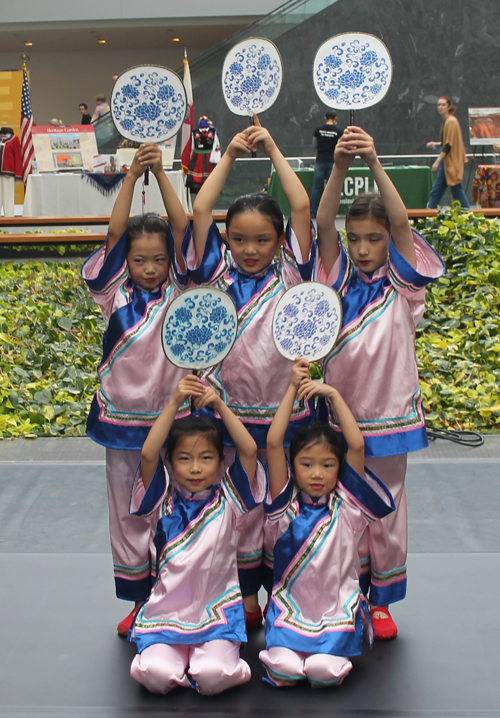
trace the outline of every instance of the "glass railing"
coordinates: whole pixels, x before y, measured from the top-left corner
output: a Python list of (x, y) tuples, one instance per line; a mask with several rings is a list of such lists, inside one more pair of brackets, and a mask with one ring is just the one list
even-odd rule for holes
[[(235, 44), (249, 37), (264, 37), (271, 40), (275, 40), (285, 33), (307, 20), (318, 13), (336, 3), (339, 0), (290, 0), (273, 11), (229, 37), (214, 48), (202, 54), (190, 63), (190, 69), (193, 88), (197, 87), (214, 76), (221, 73), (226, 54)], [(177, 70), (182, 77), (183, 69)]]

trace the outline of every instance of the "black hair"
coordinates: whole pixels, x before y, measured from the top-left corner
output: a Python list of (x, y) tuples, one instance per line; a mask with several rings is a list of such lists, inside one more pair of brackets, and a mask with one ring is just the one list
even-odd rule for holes
[(323, 443), (327, 444), (339, 461), (341, 467), (344, 460), (345, 450), (343, 439), (329, 424), (322, 422), (317, 422), (300, 428), (292, 439), (290, 445), (290, 462), (293, 470), (296, 457), (306, 446)]
[(331, 111), (327, 111), (325, 114), (326, 119), (329, 119), (334, 120), (337, 118), (337, 114)]
[(86, 111), (88, 109), (88, 105), (85, 103), (81, 102), (80, 104), (79, 102), (79, 107), (83, 106)]
[(166, 452), (167, 459), (171, 461), (174, 452), (178, 444), (184, 437), (198, 434), (202, 434), (215, 448), (221, 461), (224, 459), (223, 433), (221, 428), (217, 423), (206, 417), (193, 415), (175, 421), (169, 433)]
[(126, 229), (127, 235), (126, 249), (127, 255), (130, 250), (133, 240), (143, 235), (156, 234), (162, 235), (164, 239), (167, 252), (168, 252), (168, 222), (157, 214), (152, 212), (134, 216), (128, 221)]
[(373, 193), (366, 193), (357, 197), (348, 208), (345, 220), (347, 226), (349, 219), (363, 219), (371, 216), (382, 224), (390, 233), (390, 224), (386, 208), (379, 194)]
[(284, 223), (283, 214), (277, 201), (264, 192), (244, 195), (235, 200), (230, 206), (227, 212), (226, 219), (226, 230), (229, 230), (231, 222), (234, 216), (248, 211), (253, 212), (257, 211), (268, 219), (272, 224), (277, 233), (278, 237), (281, 237), (284, 231)]

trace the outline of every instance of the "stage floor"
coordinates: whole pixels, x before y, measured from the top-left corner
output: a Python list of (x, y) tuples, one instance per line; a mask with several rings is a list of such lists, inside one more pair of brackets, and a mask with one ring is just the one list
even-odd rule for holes
[(441, 441), (410, 457), (407, 483), (410, 539), (408, 599), (393, 607), (400, 634), (396, 641), (366, 646), (363, 655), (353, 659), (354, 669), (341, 687), (314, 691), (305, 684), (279, 691), (264, 683), (257, 653), (265, 645), (263, 628), (252, 631), (244, 656), (253, 669), (251, 682), (211, 699), (182, 688), (166, 696), (150, 695), (129, 677), (129, 667), (136, 647), (117, 637), (115, 628), (130, 606), (115, 599), (107, 527), (107, 506), (104, 476), (104, 450), (86, 439), (0, 441), (0, 605), (3, 619), (0, 626), (0, 716), (23, 718), (118, 718), (175, 714), (205, 716), (323, 716), (458, 717), (500, 716), (500, 621), (493, 610), (500, 591), (500, 436), (491, 436), (480, 449), (463, 448)]

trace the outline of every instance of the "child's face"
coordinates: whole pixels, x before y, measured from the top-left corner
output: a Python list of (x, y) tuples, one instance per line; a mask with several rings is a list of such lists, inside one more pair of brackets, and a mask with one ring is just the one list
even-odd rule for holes
[(306, 446), (295, 456), (294, 465), (294, 474), (295, 480), (299, 488), (304, 491), (310, 496), (314, 498), (318, 498), (331, 492), (336, 486), (340, 466), (339, 460), (328, 444), (323, 442), (310, 444)]
[(365, 273), (370, 273), (382, 266), (388, 261), (388, 257), (390, 240), (390, 234), (387, 228), (373, 217), (370, 216), (362, 219), (349, 219), (346, 227), (348, 244), (350, 255), (355, 265)]
[(192, 492), (200, 492), (210, 487), (216, 482), (223, 467), (223, 463), (220, 459), (216, 447), (202, 434), (194, 434), (180, 439), (172, 455), (171, 464), (174, 476), (178, 483), (183, 487)]
[(127, 262), (130, 276), (134, 283), (140, 288), (146, 291), (152, 291), (156, 289), (167, 279), (170, 263), (170, 258), (167, 250), (164, 236), (157, 233), (144, 234), (132, 240), (131, 244), (127, 257)]
[(258, 211), (247, 211), (234, 215), (227, 233), (227, 237), (233, 259), (245, 271), (250, 274), (258, 273), (272, 262), (278, 248), (283, 243), (283, 237), (279, 237), (271, 221)]

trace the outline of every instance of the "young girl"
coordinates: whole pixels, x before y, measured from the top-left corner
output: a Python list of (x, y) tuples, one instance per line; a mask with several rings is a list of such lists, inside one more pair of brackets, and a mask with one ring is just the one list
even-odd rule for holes
[[(157, 578), (150, 597), (137, 614), (130, 638), (137, 644), (139, 652), (131, 665), (131, 676), (152, 692), (166, 693), (178, 685), (189, 687), (192, 682), (200, 693), (212, 695), (250, 679), (250, 667), (239, 656), (240, 643), (246, 641), (245, 614), (238, 581), (236, 555), (236, 528), (239, 518), (264, 499), (265, 475), (257, 460), (257, 446), (242, 424), (212, 389), (205, 387), (195, 375), (189, 375), (179, 382), (172, 398), (153, 426), (143, 447), (141, 464), (133, 488), (130, 512), (143, 516), (156, 526)], [(236, 460), (225, 474), (222, 433), (218, 424), (203, 417), (193, 416), (172, 423), (188, 397), (194, 397), (198, 410), (210, 405), (220, 416), (237, 450)], [(167, 437), (168, 475), (161, 459), (162, 447)]]
[[(287, 386), (291, 363), (277, 352), (272, 337), (272, 319), (276, 305), (285, 290), (311, 277), (314, 256), (311, 247), (312, 238), (308, 196), (302, 184), (281, 153), (269, 133), (254, 114), (255, 125), (236, 135), (219, 163), (200, 190), (194, 206), (194, 245), (190, 249), (190, 278), (196, 283), (210, 283), (228, 292), (236, 303), (239, 319), (238, 336), (230, 353), (223, 362), (206, 372), (204, 379), (226, 402), (251, 433), (259, 448), (265, 451), (267, 431)], [(272, 161), (291, 207), (290, 222), (285, 234), (282, 213), (276, 201), (264, 194), (245, 195), (233, 202), (227, 213), (226, 225), (228, 246), (224, 245), (217, 227), (212, 220), (212, 212), (234, 161), (249, 152), (258, 149), (264, 151)], [(238, 549), (241, 583), (250, 624), (261, 624), (262, 616), (257, 600), (257, 592), (261, 583), (261, 570), (263, 510), (250, 515)], [(297, 403), (293, 411), (286, 444), (298, 429), (311, 421), (313, 411), (307, 404), (302, 407)], [(192, 269), (194, 248), (200, 265)], [(231, 439), (225, 433), (225, 443), (231, 447)]]
[[(176, 268), (174, 244), (179, 248), (187, 223), (184, 211), (163, 170), (160, 150), (156, 145), (146, 144), (138, 150), (115, 203), (111, 217), (106, 242), (87, 259), (81, 271), (93, 298), (101, 307), (107, 326), (103, 341), (103, 359), (98, 371), (100, 385), (92, 404), (87, 425), (87, 432), (91, 438), (107, 447), (106, 464), (110, 518), (110, 530), (117, 597), (140, 604), (149, 594), (152, 583), (150, 555), (151, 529), (147, 522), (129, 514), (130, 491), (144, 441), (152, 424), (170, 398), (174, 387), (187, 372), (176, 368), (167, 361), (161, 346), (160, 329), (165, 309), (187, 279)], [(135, 184), (148, 166), (156, 177), (170, 219), (171, 235), (166, 221), (156, 214), (147, 214), (134, 217), (128, 221)], [(119, 635), (127, 635), (133, 618), (133, 612), (118, 627)], [(187, 402), (179, 411), (179, 416), (190, 412)]]
[[(336, 346), (325, 360), (323, 367), (325, 380), (329, 385), (341, 388), (364, 436), (367, 466), (383, 480), (393, 495), (397, 510), (384, 520), (369, 526), (359, 546), (362, 571), (361, 584), (372, 605), (371, 613), (376, 639), (389, 639), (397, 636), (397, 629), (388, 610), (388, 604), (403, 599), (406, 592), (407, 518), (404, 484), (408, 452), (428, 446), (419, 386), (415, 347), (415, 329), (423, 314), (425, 303), (425, 285), (442, 275), (445, 267), (439, 256), (421, 236), (410, 228), (406, 209), (397, 191), (379, 162), (372, 137), (358, 127), (349, 127), (337, 144), (334, 167), (317, 214), (319, 252), (320, 256), (318, 278), (333, 286), (342, 296), (343, 324)], [(334, 227), (345, 175), (356, 154), (366, 160), (381, 194), (358, 197), (349, 208), (346, 218), (348, 255)], [(335, 413), (330, 410), (330, 420), (335, 429), (340, 429)]]
[[(272, 596), (266, 619), (266, 650), (259, 654), (267, 672), (269, 682), (278, 687), (292, 685), (298, 680), (306, 678), (316, 687), (340, 684), (353, 666), (347, 657), (362, 653), (363, 623), (369, 628), (368, 613), (359, 584), (360, 567), (356, 542), (369, 521), (385, 516), (395, 508), (392, 498), (383, 484), (364, 467), (364, 441), (354, 418), (337, 390), (327, 385), (309, 379), (309, 364), (301, 358), (293, 366), (291, 382), (270, 428), (267, 441), (270, 503), (266, 505), (268, 535), (274, 543), (274, 576)], [(329, 401), (338, 418), (347, 446), (345, 461), (343, 439), (327, 424), (313, 424), (300, 430), (291, 441), (289, 464), (284, 449), (284, 438), (297, 393), (299, 398), (324, 397)]]

